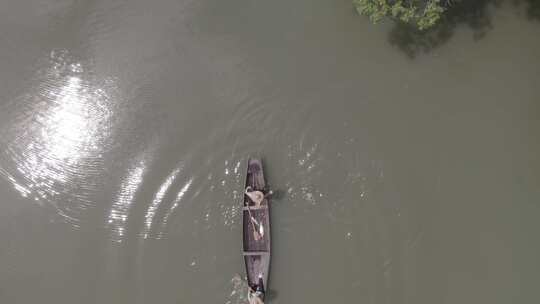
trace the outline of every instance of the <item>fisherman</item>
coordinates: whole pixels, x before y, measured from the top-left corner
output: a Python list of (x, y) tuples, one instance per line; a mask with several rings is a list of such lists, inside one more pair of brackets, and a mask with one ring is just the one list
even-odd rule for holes
[(263, 192), (256, 190), (252, 190), (251, 186), (249, 186), (245, 189), (245, 193), (257, 207), (261, 205), (264, 200), (266, 196), (263, 193)]
[[(257, 207), (261, 206), (263, 202), (268, 196), (272, 195), (272, 191), (269, 191), (266, 195), (262, 192), (257, 190), (252, 190), (251, 186), (247, 186), (245, 190), (245, 195), (249, 197), (250, 199), (255, 205)], [(251, 210), (249, 214), (253, 229), (254, 241), (258, 241), (262, 239), (264, 235), (264, 226), (260, 223), (253, 217), (251, 215)], [(249, 210), (249, 203), (248, 205), (248, 212)]]
[(264, 304), (263, 300), (261, 298), (260, 294), (256, 291), (254, 291), (250, 289), (249, 293), (248, 291), (248, 296), (249, 304)]
[(249, 286), (248, 297), (249, 303), (252, 304), (264, 304), (263, 300), (264, 296), (264, 284), (263, 282), (262, 275), (259, 275), (257, 284), (253, 284)]

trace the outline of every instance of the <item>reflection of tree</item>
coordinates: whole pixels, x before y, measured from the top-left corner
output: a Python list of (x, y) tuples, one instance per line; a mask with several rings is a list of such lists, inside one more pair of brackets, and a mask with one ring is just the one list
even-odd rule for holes
[[(390, 42), (406, 53), (409, 57), (413, 58), (421, 52), (428, 52), (445, 43), (452, 37), (457, 26), (463, 24), (469, 26), (473, 31), (473, 36), (476, 41), (482, 38), (493, 28), (491, 18), (490, 9), (499, 7), (503, 0), (465, 0), (454, 3), (445, 13), (437, 25), (427, 30), (422, 31), (413, 26), (402, 23), (397, 23), (391, 31), (389, 37)], [(531, 19), (535, 19), (540, 20), (540, 0), (511, 0), (519, 8), (526, 4), (527, 16)]]
[(530, 19), (535, 19), (540, 21), (540, 0), (527, 0), (528, 5), (527, 14)]

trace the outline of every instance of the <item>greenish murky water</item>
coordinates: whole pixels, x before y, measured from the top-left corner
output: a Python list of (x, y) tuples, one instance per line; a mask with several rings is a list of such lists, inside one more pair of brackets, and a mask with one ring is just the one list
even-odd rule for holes
[(537, 292), (540, 248), (537, 235), (540, 228), (540, 23), (525, 3), (475, 7), (478, 19), (457, 18), (432, 36), (418, 35), (388, 23), (375, 26), (356, 14), (350, 1), (255, 1), (251, 0), (141, 1), (10, 0), (0, 4), (0, 297), (0, 303), (245, 303), (244, 267), (241, 252), (241, 201), (247, 157), (256, 155), (264, 157), (268, 181), (277, 193), (272, 205), (273, 255), (269, 289), (270, 303), (534, 303), (540, 300)]

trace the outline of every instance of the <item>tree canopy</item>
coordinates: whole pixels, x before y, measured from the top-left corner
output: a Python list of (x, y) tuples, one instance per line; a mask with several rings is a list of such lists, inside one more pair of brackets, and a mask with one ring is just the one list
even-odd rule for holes
[(421, 30), (427, 29), (437, 24), (449, 4), (449, 0), (353, 0), (354, 5), (360, 14), (366, 15), (375, 23), (376, 23), (387, 17), (412, 25)]

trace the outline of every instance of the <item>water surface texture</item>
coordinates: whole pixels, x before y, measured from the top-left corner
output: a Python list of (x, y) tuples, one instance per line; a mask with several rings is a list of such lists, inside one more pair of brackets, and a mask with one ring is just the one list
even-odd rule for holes
[(349, 0), (229, 0), (103, 0), (87, 1), (65, 0), (6, 0), (0, 4), (0, 303), (117, 303), (245, 303), (244, 267), (241, 252), (241, 203), (246, 162), (250, 155), (264, 157), (268, 182), (277, 193), (272, 206), (273, 255), (268, 303), (414, 303), (539, 303), (540, 241), (540, 22), (527, 13), (525, 4), (485, 8), (490, 21), (482, 38), (466, 23), (454, 25), (451, 36), (432, 47), (417, 47), (397, 38), (390, 22), (374, 26), (355, 13)]

